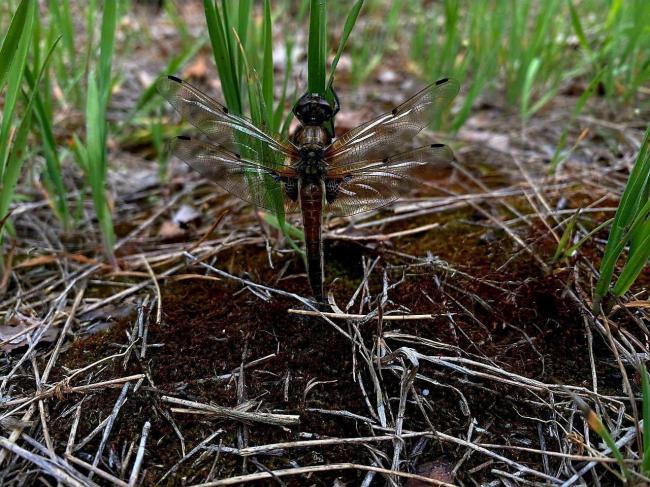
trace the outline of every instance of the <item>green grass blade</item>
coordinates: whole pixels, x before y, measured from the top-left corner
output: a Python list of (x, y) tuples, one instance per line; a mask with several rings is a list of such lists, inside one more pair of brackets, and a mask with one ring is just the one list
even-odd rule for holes
[[(7, 89), (4, 96), (4, 102), (2, 122), (0, 126), (0, 177), (3, 174), (7, 158), (11, 136), (12, 122), (14, 112), (21, 87), (33, 30), (35, 11), (35, 3), (27, 0), (23, 0), (18, 8), (22, 10), (23, 4), (27, 3), (25, 16), (13, 17), (10, 32), (15, 22), (22, 21), (20, 36), (15, 40), (11, 31), (7, 36), (12, 35), (8, 42), (6, 38), (0, 53), (7, 47), (11, 47), (15, 50), (11, 54), (11, 63), (6, 69)], [(4, 77), (0, 82), (0, 91), (3, 87)]]
[[(2, 189), (0, 192), (0, 220), (4, 221), (9, 215), (8, 211), (13, 198), (16, 185), (17, 184), (24, 159), (27, 140), (32, 117), (31, 104), (28, 107), (16, 133), (7, 161), (4, 173), (0, 182)], [(0, 244), (2, 241), (3, 233), (3, 228), (8, 228), (0, 226)]]
[[(42, 65), (40, 66), (36, 81), (33, 86), (26, 106), (24, 110), (25, 114), (17, 130), (8, 158), (5, 170), (0, 181), (3, 191), (0, 191), (0, 219), (4, 219), (7, 215), (8, 210), (14, 194), (15, 187), (19, 178), (26, 150), (28, 137), (31, 126), (33, 104), (38, 92), (38, 86), (52, 57), (55, 48), (58, 42), (58, 39), (50, 48)], [(2, 228), (0, 228), (0, 242), (2, 238)]]
[(326, 10), (327, 4), (326, 0), (310, 0), (310, 17), (308, 47), (308, 91), (311, 93), (317, 93), (324, 97), (325, 91), (326, 53), (327, 52), (326, 41)]
[(612, 224), (614, 218), (611, 218), (598, 225), (576, 243), (571, 246), (566, 250), (565, 255), (570, 257), (578, 249), (590, 238), (601, 230)]
[(99, 84), (98, 88), (104, 104), (107, 104), (110, 96), (111, 84), (111, 71), (115, 40), (115, 34), (117, 22), (117, 10), (119, 3), (118, 1), (105, 1), (104, 6), (101, 30), (100, 45)]
[(623, 475), (626, 479), (630, 479), (630, 473), (625, 464), (623, 455), (609, 432), (598, 415), (580, 398), (576, 395), (572, 394), (574, 400), (584, 416), (590, 428), (599, 435), (610, 449), (620, 468)]
[[(61, 166), (57, 150), (56, 142), (52, 125), (52, 119), (48, 114), (43, 102), (41, 93), (37, 92), (35, 98), (34, 110), (39, 126), (43, 144), (43, 148), (46, 165), (46, 178), (49, 188), (47, 188), (55, 194), (55, 201), (54, 208), (58, 217), (62, 222), (65, 229), (69, 228), (69, 209), (68, 209), (66, 192), (61, 174)], [(36, 88), (31, 74), (28, 70), (26, 73), (28, 81), (32, 89)]]
[(567, 255), (565, 251), (573, 235), (576, 223), (577, 223), (581, 210), (582, 209), (578, 209), (570, 218), (569, 222), (568, 222), (557, 246), (556, 251), (551, 261), (553, 263), (557, 262), (561, 257)]
[(597, 310), (610, 285), (617, 261), (623, 250), (629, 236), (625, 236), (636, 219), (637, 226), (640, 222), (638, 212), (646, 202), (642, 200), (650, 183), (650, 155), (648, 151), (650, 143), (650, 125), (645, 134), (643, 143), (636, 161), (630, 175), (617, 209), (604, 252), (600, 268), (600, 276), (596, 285), (594, 296), (594, 310)]
[(88, 164), (88, 158), (87, 149), (76, 133), (72, 135), (72, 139), (73, 137), (72, 150), (76, 161), (84, 173), (88, 173), (89, 169)]
[[(238, 6), (239, 8), (237, 13), (238, 21), (237, 32), (241, 43), (246, 51), (248, 45), (248, 31), (251, 18), (252, 4), (252, 0), (240, 0)], [(243, 57), (240, 56), (237, 68), (237, 79), (242, 79), (244, 71)]]
[(33, 15), (34, 7), (32, 0), (22, 0), (14, 14), (0, 48), (0, 90), (5, 80), (10, 67), (18, 50), (19, 44), (24, 35), (26, 30), (31, 33), (31, 25), (33, 21)]
[[(233, 77), (237, 83), (238, 93), (241, 88), (240, 84), (242, 80), (237, 68), (240, 58), (239, 51), (236, 46), (239, 41), (235, 39), (236, 25), (234, 21), (235, 15), (231, 15), (231, 10), (236, 9), (236, 2), (230, 2), (227, 0), (221, 0), (221, 5), (220, 14), (226, 41), (226, 51), (229, 61), (229, 68), (233, 73)], [(243, 109), (243, 102), (242, 104), (242, 111)]]
[(528, 107), (529, 107), (530, 99), (532, 95), (532, 90), (535, 79), (540, 67), (541, 63), (540, 59), (536, 57), (531, 62), (528, 67), (524, 81), (521, 98), (521, 115), (524, 119), (528, 118), (531, 114)]
[(87, 160), (85, 164), (88, 170), (87, 175), (90, 185), (95, 210), (100, 226), (105, 252), (110, 261), (114, 261), (113, 249), (115, 241), (112, 219), (105, 192), (106, 164), (105, 129), (105, 104), (101, 101), (99, 84), (94, 73), (89, 74), (86, 108), (86, 148)]
[[(284, 224), (284, 230), (286, 231), (286, 235), (290, 237), (299, 241), (304, 241), (304, 232), (300, 229), (292, 225), (288, 224)], [(275, 228), (282, 229), (281, 225), (280, 225), (276, 216), (266, 212), (263, 216), (264, 221)]]
[(348, 39), (353, 29), (364, 3), (364, 0), (357, 0), (350, 10), (346, 19), (339, 44), (330, 69), (330, 74), (327, 86), (328, 91), (332, 87), (337, 66)]
[[(272, 109), (273, 93), (264, 93), (265, 80), (260, 81), (258, 74), (249, 61), (245, 48), (235, 32), (234, 36), (238, 43), (246, 74), (247, 87), (251, 119), (258, 124), (262, 123), (269, 126), (274, 122)], [(283, 191), (279, 183), (266, 174), (263, 182), (265, 189), (265, 193), (268, 198), (266, 207), (273, 209), (273, 215), (269, 217), (269, 222), (283, 233), (291, 247), (303, 254), (293, 239), (296, 234), (291, 231), (293, 227), (286, 224)], [(266, 148), (264, 144), (253, 140), (247, 140), (246, 145), (253, 144), (253, 149), (261, 155), (261, 160), (270, 167), (281, 162), (273, 158), (278, 155)], [(266, 54), (262, 64), (264, 76), (269, 76), (268, 68), (270, 67), (272, 76), (272, 56), (269, 52), (268, 58)], [(271, 31), (270, 16), (264, 21), (268, 23), (264, 33), (269, 35)], [(263, 40), (268, 46), (272, 40), (264, 35)], [(243, 146), (241, 150), (241, 154), (246, 154), (247, 147)], [(248, 182), (251, 189), (256, 187)], [(265, 13), (270, 14), (270, 8)], [(272, 110), (267, 109), (269, 104)]]
[(642, 406), (643, 428), (643, 448), (644, 452), (641, 465), (641, 473), (647, 477), (650, 472), (650, 379), (646, 367), (642, 361), (640, 364), (640, 371), (642, 391)]
[[(103, 149), (104, 145), (102, 135), (102, 113), (101, 104), (98, 99), (100, 90), (96, 75), (94, 72), (89, 75), (87, 96), (86, 103), (86, 144), (90, 160), (94, 162), (89, 166), (89, 172), (92, 173), (103, 167), (103, 163), (98, 163), (99, 159), (103, 159)], [(90, 185), (94, 184), (93, 180)]]
[(266, 127), (272, 127), (273, 121), (273, 99), (274, 79), (273, 56), (273, 43), (271, 17), (271, 11), (270, 0), (264, 0), (263, 17), (263, 46), (264, 52), (262, 70), (262, 97), (265, 107), (265, 115), (264, 119)]
[(97, 5), (96, 0), (89, 0), (87, 9), (86, 10), (86, 16), (85, 20), (86, 34), (85, 57), (84, 61), (83, 72), (86, 78), (90, 70), (91, 60), (95, 59), (96, 54), (95, 41), (95, 28)]
[[(650, 220), (646, 220), (639, 228), (643, 236), (638, 241), (636, 246), (631, 249), (631, 254), (626, 262), (622, 271), (612, 291), (615, 296), (621, 296), (630, 289), (650, 258)], [(646, 211), (644, 218), (648, 218), (648, 214)]]
[(110, 208), (106, 194), (107, 155), (106, 150), (108, 127), (106, 116), (107, 107), (111, 94), (112, 83), (111, 78), (112, 60), (114, 51), (119, 2), (104, 2), (104, 9), (102, 14), (101, 31), (99, 43), (100, 51), (98, 66), (88, 74), (86, 100), (86, 138), (84, 150), (78, 142), (75, 152), (79, 165), (83, 168), (90, 187), (96, 215), (99, 222), (105, 254), (114, 265), (115, 261), (113, 250), (115, 238)]
[(568, 5), (572, 24), (576, 35), (582, 48), (590, 55), (592, 54), (591, 48), (586, 38), (582, 24), (578, 13), (573, 4), (573, 0), (567, 0)]
[(224, 27), (224, 21), (220, 12), (215, 5), (214, 0), (204, 0), (204, 7), (206, 22), (211, 43), (214, 57), (221, 81), (222, 88), (227, 106), (234, 113), (240, 115), (243, 113), (243, 109), (240, 91), (240, 82), (236, 72), (237, 68), (231, 61), (231, 55), (229, 47), (229, 43), (226, 36), (230, 37), (230, 30), (226, 31), (225, 28), (230, 28), (230, 26)]
[[(285, 134), (283, 130), (283, 123), (285, 104), (287, 96), (288, 82), (291, 75), (293, 64), (292, 58), (293, 44), (290, 39), (285, 43), (286, 61), (285, 71), (282, 84), (281, 96), (273, 115), (273, 123), (272, 127), (274, 131), (280, 133), (284, 136)], [(292, 117), (292, 112), (289, 112), (287, 120)]]
[(54, 23), (62, 38), (62, 43), (68, 58), (68, 69), (74, 72), (76, 63), (76, 52), (74, 39), (75, 35), (74, 26), (70, 12), (69, 0), (49, 0), (48, 5), (49, 9), (52, 14)]
[[(251, 119), (258, 124), (262, 124), (268, 113), (263, 96), (263, 88), (256, 71), (250, 64), (243, 47), (240, 42), (239, 46), (246, 70), (246, 76)], [(264, 181), (265, 193), (271, 200), (266, 202), (269, 208), (273, 208), (274, 213), (276, 214), (281, 226), (285, 223), (284, 202), (281, 188), (278, 182), (265, 174)], [(279, 162), (274, 159), (275, 155), (273, 151), (268, 150), (264, 143), (253, 140), (247, 140), (246, 144), (254, 144), (253, 148), (261, 157), (261, 161), (270, 167)], [(242, 154), (246, 154), (246, 147), (242, 147)], [(251, 190), (254, 186), (249, 183)]]

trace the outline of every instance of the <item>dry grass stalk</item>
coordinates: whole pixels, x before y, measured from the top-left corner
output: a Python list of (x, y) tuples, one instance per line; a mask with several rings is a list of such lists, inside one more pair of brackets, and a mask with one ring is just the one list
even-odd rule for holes
[(162, 396), (161, 401), (169, 403), (179, 405), (194, 409), (200, 414), (208, 413), (217, 417), (230, 419), (247, 423), (262, 423), (277, 426), (289, 426), (299, 424), (301, 418), (297, 415), (284, 415), (269, 413), (262, 413), (242, 411), (235, 408), (229, 408), (215, 405), (205, 404), (168, 396)]

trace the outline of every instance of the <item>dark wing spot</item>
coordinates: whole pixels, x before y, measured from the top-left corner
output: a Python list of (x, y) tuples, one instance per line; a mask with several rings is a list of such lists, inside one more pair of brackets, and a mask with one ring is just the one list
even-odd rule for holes
[(392, 113), (393, 117), (394, 116), (396, 115), (398, 110), (396, 109), (398, 108), (394, 108), (391, 113)]
[(389, 163), (388, 162), (388, 158), (385, 158), (381, 161), (385, 164)]
[(435, 82), (436, 85), (440, 85), (445, 83), (449, 81), (449, 78), (444, 78)]
[(172, 75), (168, 75), (168, 79), (169, 79), (175, 82), (182, 84), (184, 82), (179, 78), (177, 77)]
[(433, 148), (437, 148), (444, 147), (444, 144), (434, 143), (435, 144), (431, 144), (432, 149)]
[(241, 159), (241, 155), (238, 153), (236, 153), (234, 154), (237, 159)]
[(229, 112), (228, 108), (224, 106), (223, 108), (223, 112), (226, 114), (230, 113)]
[(178, 138), (176, 139), (185, 140), (191, 140), (191, 137), (185, 135), (181, 135), (176, 137)]

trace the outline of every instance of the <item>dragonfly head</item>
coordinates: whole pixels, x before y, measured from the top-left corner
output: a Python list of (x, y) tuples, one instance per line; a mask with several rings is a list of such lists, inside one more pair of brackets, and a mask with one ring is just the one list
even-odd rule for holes
[(297, 119), (304, 125), (320, 125), (331, 120), (334, 114), (333, 109), (327, 100), (318, 94), (309, 93), (305, 93), (297, 102), (294, 107), (293, 112)]

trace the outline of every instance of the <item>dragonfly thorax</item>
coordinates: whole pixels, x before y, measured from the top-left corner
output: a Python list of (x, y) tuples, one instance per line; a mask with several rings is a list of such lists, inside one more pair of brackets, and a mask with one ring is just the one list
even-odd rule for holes
[(300, 158), (303, 162), (308, 163), (313, 163), (322, 161), (323, 157), (323, 148), (318, 145), (310, 145), (308, 146), (304, 146), (299, 149)]
[(316, 126), (300, 126), (294, 134), (293, 140), (297, 147), (299, 156), (298, 171), (304, 176), (314, 178), (320, 178), (325, 175), (326, 169), (324, 159), (324, 152), (331, 140), (327, 132), (324, 128)]
[(320, 178), (325, 175), (326, 171), (325, 163), (323, 159), (323, 149), (316, 147), (302, 147), (300, 150), (300, 154), (301, 158), (298, 169), (303, 176), (313, 178)]

